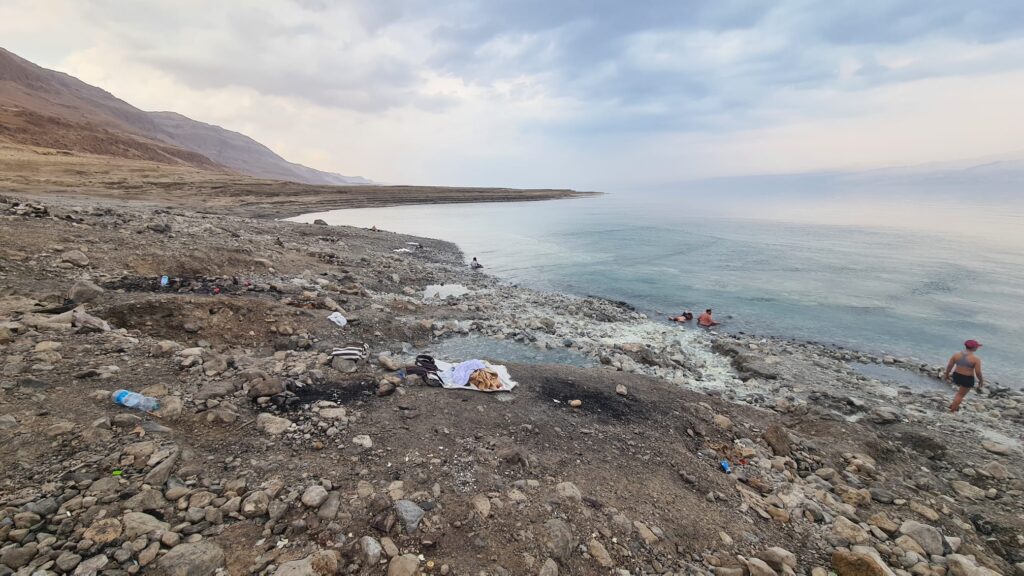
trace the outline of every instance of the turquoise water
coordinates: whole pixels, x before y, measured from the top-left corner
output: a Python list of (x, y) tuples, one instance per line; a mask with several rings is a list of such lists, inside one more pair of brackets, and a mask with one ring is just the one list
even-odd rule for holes
[[(884, 225), (816, 224), (809, 221), (846, 221), (854, 211), (845, 205), (809, 207), (803, 202), (791, 212), (799, 221), (781, 220), (787, 210), (778, 202), (770, 203), (772, 215), (759, 219), (759, 204), (750, 204), (748, 217), (736, 218), (735, 203), (716, 213), (714, 200), (666, 194), (650, 195), (612, 195), (591, 198), (528, 203), (440, 205), (348, 210), (306, 215), (296, 219), (369, 227), (449, 240), (459, 245), (468, 258), (478, 257), (488, 273), (529, 287), (625, 300), (653, 316), (712, 307), (725, 329), (839, 344), (864, 351), (914, 357), (940, 365), (969, 338), (981, 340), (989, 378), (1016, 387), (1022, 383), (1016, 376), (1024, 344), (1024, 241), (1020, 234), (1021, 211), (1002, 209), (978, 213), (985, 220), (976, 225), (959, 218), (949, 225), (928, 212), (944, 208), (933, 203), (909, 204), (903, 218), (890, 207), (874, 206), (885, 211)], [(860, 208), (863, 218), (872, 223), (871, 206)]]

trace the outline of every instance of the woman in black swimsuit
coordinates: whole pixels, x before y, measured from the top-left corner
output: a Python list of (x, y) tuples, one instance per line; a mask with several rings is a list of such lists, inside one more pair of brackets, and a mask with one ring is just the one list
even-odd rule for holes
[(944, 378), (948, 383), (952, 374), (952, 382), (958, 386), (958, 390), (950, 407), (950, 411), (954, 413), (958, 411), (964, 398), (975, 386), (975, 377), (977, 377), (977, 387), (980, 391), (984, 384), (984, 380), (981, 368), (982, 362), (975, 352), (982, 346), (975, 340), (967, 340), (965, 344), (965, 350), (954, 354), (948, 362)]

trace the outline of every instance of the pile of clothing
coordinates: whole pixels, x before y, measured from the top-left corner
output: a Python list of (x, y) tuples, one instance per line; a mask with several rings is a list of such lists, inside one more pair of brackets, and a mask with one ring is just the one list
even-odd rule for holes
[(511, 377), (505, 366), (491, 364), (483, 360), (474, 359), (454, 364), (437, 360), (428, 355), (419, 355), (416, 359), (416, 366), (405, 368), (406, 373), (420, 375), (428, 385), (438, 386), (450, 389), (467, 389), (485, 392), (511, 391), (517, 384)]

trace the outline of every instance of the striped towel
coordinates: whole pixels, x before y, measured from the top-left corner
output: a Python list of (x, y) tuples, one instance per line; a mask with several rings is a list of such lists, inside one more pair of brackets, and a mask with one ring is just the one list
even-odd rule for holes
[(365, 360), (368, 356), (368, 346), (364, 343), (351, 343), (343, 347), (335, 347), (331, 353), (331, 356), (351, 360), (357, 362)]

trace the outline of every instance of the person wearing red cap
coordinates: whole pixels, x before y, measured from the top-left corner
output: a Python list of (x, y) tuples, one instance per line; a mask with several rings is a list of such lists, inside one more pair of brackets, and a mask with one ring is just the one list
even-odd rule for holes
[(957, 413), (964, 398), (975, 386), (975, 377), (977, 377), (977, 387), (979, 391), (984, 385), (984, 380), (982, 372), (982, 361), (975, 353), (982, 345), (973, 339), (964, 342), (965, 350), (954, 354), (948, 362), (944, 378), (948, 383), (952, 375), (952, 382), (958, 386), (958, 390), (950, 407), (951, 413)]

